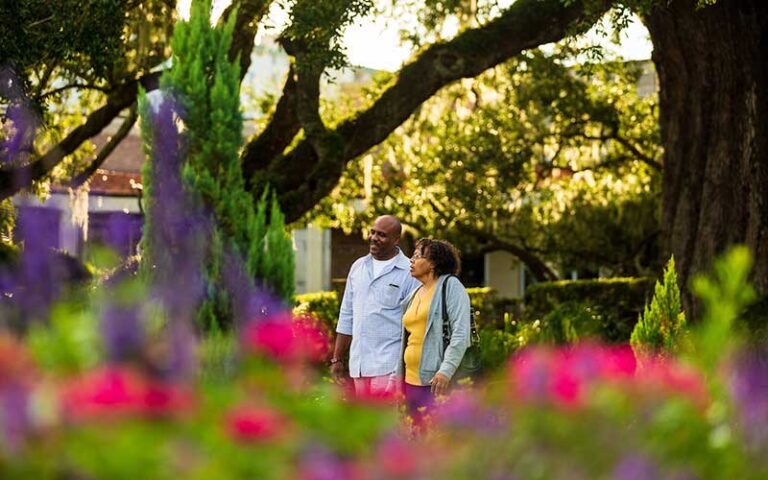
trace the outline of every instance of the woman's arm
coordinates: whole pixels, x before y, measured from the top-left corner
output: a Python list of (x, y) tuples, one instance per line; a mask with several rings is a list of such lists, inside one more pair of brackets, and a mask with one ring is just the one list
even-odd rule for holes
[(451, 340), (444, 353), (443, 360), (438, 373), (449, 380), (452, 378), (460, 363), (469, 344), (470, 338), (470, 300), (467, 291), (457, 278), (451, 277), (446, 280), (446, 295), (447, 313), (451, 328)]

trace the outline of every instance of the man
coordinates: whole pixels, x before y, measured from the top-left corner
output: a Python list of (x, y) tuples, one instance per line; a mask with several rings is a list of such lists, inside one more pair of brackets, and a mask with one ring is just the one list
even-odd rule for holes
[(331, 371), (335, 380), (340, 381), (344, 378), (344, 360), (349, 350), (349, 374), (353, 381), (356, 394), (360, 396), (385, 396), (394, 392), (396, 387), (394, 375), (399, 357), (402, 318), (401, 303), (419, 284), (410, 274), (410, 262), (398, 246), (402, 228), (398, 219), (393, 216), (387, 215), (377, 218), (369, 233), (369, 254), (355, 261), (348, 275), (336, 330), (337, 334), (333, 357), (331, 361)]

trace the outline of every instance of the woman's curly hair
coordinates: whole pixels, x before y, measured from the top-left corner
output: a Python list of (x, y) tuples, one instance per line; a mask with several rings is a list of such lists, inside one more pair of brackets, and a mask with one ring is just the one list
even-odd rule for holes
[(434, 267), (434, 272), (436, 276), (448, 274), (459, 275), (461, 268), (461, 263), (459, 251), (453, 245), (447, 241), (427, 238), (422, 238), (417, 241), (415, 249), (422, 257), (430, 261)]

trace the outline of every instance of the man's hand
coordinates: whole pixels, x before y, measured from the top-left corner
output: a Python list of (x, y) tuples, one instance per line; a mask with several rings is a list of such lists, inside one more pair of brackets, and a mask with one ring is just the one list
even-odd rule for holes
[(450, 381), (447, 377), (437, 372), (430, 381), (429, 383), (431, 386), (431, 391), (436, 395), (442, 395), (447, 391)]
[(331, 375), (334, 381), (339, 384), (343, 383), (346, 379), (347, 375), (346, 374), (345, 362), (340, 360), (333, 363), (332, 364), (330, 369)]

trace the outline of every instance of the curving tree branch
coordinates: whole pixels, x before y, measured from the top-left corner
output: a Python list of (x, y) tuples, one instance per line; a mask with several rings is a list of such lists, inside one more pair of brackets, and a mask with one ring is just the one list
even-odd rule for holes
[[(270, 162), (268, 168), (257, 173), (257, 178), (253, 180), (254, 196), (259, 194), (259, 185), (268, 181), (280, 194), (280, 199), (287, 221), (295, 221), (331, 191), (338, 182), (346, 163), (382, 141), (411, 115), (413, 111), (441, 88), (461, 78), (473, 77), (527, 49), (559, 40), (567, 36), (587, 29), (609, 7), (610, 1), (574, 1), (566, 4), (560, 0), (519, 0), (496, 19), (481, 27), (465, 31), (449, 42), (434, 44), (401, 70), (396, 80), (371, 107), (341, 124), (326, 136), (326, 147), (339, 149), (340, 155), (320, 156), (309, 140), (303, 140), (291, 152)], [(245, 149), (243, 159), (244, 166), (259, 160), (250, 156), (250, 149)]]
[[(0, 199), (8, 198), (20, 190), (29, 187), (33, 182), (42, 178), (69, 155), (79, 148), (82, 143), (98, 134), (112, 122), (123, 110), (136, 102), (139, 84), (147, 91), (155, 90), (159, 84), (159, 79), (164, 71), (156, 71), (126, 82), (110, 90), (106, 104), (89, 115), (84, 124), (74, 129), (64, 139), (35, 161), (21, 167), (0, 170)], [(236, 11), (235, 30), (230, 51), (230, 58), (240, 58), (241, 69), (240, 74), (243, 78), (250, 63), (250, 56), (257, 27), (262, 17), (266, 12), (272, 0), (236, 0), (223, 14), (221, 20), (226, 22), (230, 15)]]
[(130, 108), (128, 116), (117, 131), (102, 148), (91, 163), (80, 173), (74, 176), (68, 185), (71, 188), (78, 188), (88, 180), (101, 166), (118, 145), (128, 134), (138, 119), (137, 105), (135, 102)]

